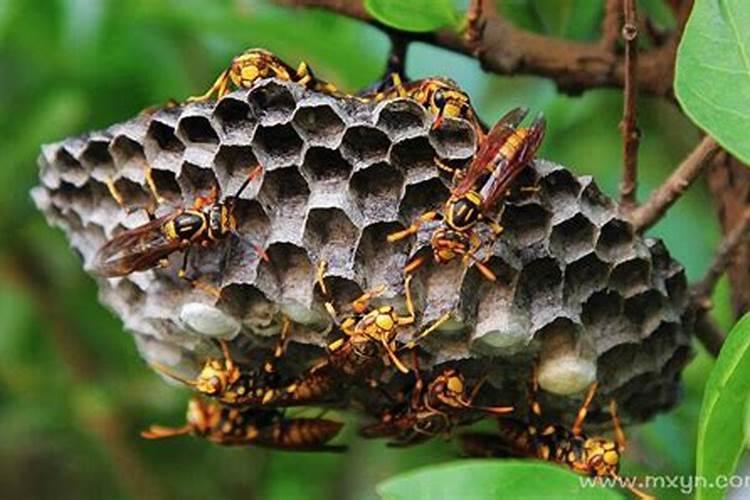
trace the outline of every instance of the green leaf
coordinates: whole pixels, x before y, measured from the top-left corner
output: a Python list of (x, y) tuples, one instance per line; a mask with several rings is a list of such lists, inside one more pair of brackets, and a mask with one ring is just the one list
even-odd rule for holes
[[(698, 439), (696, 461), (696, 473), (710, 483), (720, 475), (730, 475), (734, 473), (741, 454), (745, 447), (745, 428), (746, 408), (750, 391), (750, 314), (746, 314), (733, 328), (723, 346), (719, 357), (707, 381), (698, 427)], [(698, 488), (696, 499), (715, 499), (723, 498), (723, 488)]]
[(750, 163), (750, 141), (747, 136), (750, 129), (750, 29), (750, 3), (746, 0), (697, 0), (687, 25), (678, 52), (675, 87), (677, 97), (688, 116), (698, 125), (715, 138), (725, 148), (746, 163)]
[(515, 498), (531, 499), (536, 498), (621, 499), (621, 495), (615, 491), (593, 486), (583, 487), (584, 478), (559, 466), (534, 461), (508, 460), (463, 460), (455, 462), (422, 468), (395, 476), (379, 484), (376, 489), (383, 499), (388, 500), (452, 499), (456, 498), (477, 500), (484, 499)]
[(365, 0), (364, 5), (369, 14), (384, 24), (401, 30), (415, 32), (430, 32), (448, 26), (457, 26), (459, 17), (453, 7), (452, 0)]

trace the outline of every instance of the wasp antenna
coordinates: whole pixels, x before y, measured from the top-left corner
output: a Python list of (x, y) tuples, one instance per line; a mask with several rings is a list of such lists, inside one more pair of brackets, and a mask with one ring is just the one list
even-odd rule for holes
[(243, 183), (238, 189), (232, 198), (238, 198), (251, 182), (261, 174), (263, 170), (263, 166), (259, 165), (252, 170)]

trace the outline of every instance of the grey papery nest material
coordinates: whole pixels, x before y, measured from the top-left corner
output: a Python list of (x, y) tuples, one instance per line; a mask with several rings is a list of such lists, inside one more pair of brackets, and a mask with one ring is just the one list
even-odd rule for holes
[[(296, 323), (290, 348), (279, 370), (296, 371), (324, 355), (331, 325), (314, 282), (316, 265), (327, 260), (326, 282), (340, 307), (364, 291), (382, 284), (388, 287), (379, 300), (403, 305), (403, 268), (409, 257), (429, 250), (430, 223), (416, 237), (391, 245), (385, 236), (410, 224), (421, 212), (440, 207), (449, 194), (450, 180), (435, 167), (434, 157), (458, 166), (472, 157), (476, 142), (470, 124), (448, 118), (439, 129), (430, 129), (434, 117), (408, 98), (372, 104), (316, 93), (290, 83), (270, 79), (212, 102), (162, 109), (98, 131), (45, 146), (40, 157), (41, 182), (32, 195), (50, 223), (62, 228), (89, 271), (98, 248), (111, 236), (148, 220), (143, 209), (127, 214), (110, 195), (105, 183), (112, 178), (130, 207), (146, 206), (151, 198), (144, 181), (144, 165), (151, 165), (160, 194), (166, 199), (156, 214), (190, 204), (217, 183), (222, 194), (233, 193), (259, 162), (264, 173), (243, 193), (235, 211), (241, 238), (231, 238), (224, 244), (193, 252), (189, 272), (221, 288), (219, 300), (175, 277), (182, 256), (173, 254), (170, 266), (114, 279), (97, 278), (101, 301), (120, 317), (148, 363), (159, 363), (187, 377), (194, 376), (207, 355), (220, 356), (215, 338), (229, 339), (238, 359), (256, 359), (278, 336), (280, 311)], [(538, 357), (545, 412), (573, 416), (581, 398), (572, 396), (598, 377), (600, 403), (615, 396), (625, 421), (640, 421), (675, 404), (679, 394), (681, 369), (690, 357), (691, 318), (684, 271), (659, 240), (637, 236), (614, 202), (601, 193), (591, 177), (578, 177), (560, 165), (539, 159), (517, 180), (517, 186), (538, 186), (536, 191), (519, 190), (506, 198), (500, 219), (505, 231), (491, 250), (489, 265), (499, 278), (493, 283), (457, 261), (448, 265), (426, 264), (416, 272), (413, 284), (418, 312), (417, 325), (403, 333), (406, 339), (450, 310), (454, 318), (418, 345), (426, 355), (421, 368), (453, 363), (471, 378), (488, 375), (482, 398), (526, 408), (524, 393), (533, 359)], [(592, 408), (593, 421), (606, 419), (604, 403)], [(252, 245), (265, 247), (270, 262), (261, 260)]]

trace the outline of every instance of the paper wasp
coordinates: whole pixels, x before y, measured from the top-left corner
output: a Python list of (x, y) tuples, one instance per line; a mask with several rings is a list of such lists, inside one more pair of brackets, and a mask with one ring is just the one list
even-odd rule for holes
[[(479, 433), (466, 433), (461, 436), (462, 446), (465, 452), (470, 455), (491, 457), (500, 456), (532, 457), (566, 466), (575, 472), (586, 476), (619, 479), (619, 471), (621, 455), (626, 446), (626, 440), (617, 413), (615, 400), (611, 400), (609, 408), (613, 421), (615, 440), (608, 439), (600, 436), (590, 437), (583, 432), (583, 425), (598, 384), (594, 383), (588, 389), (571, 429), (557, 424), (548, 424), (543, 421), (541, 407), (536, 398), (538, 384), (535, 371), (529, 392), (530, 424), (511, 419), (504, 419), (499, 422), (499, 434)], [(624, 483), (638, 497), (644, 499), (653, 498), (634, 487), (628, 481)]]
[(471, 417), (479, 413), (495, 415), (503, 415), (513, 411), (513, 407), (494, 407), (476, 406), (473, 402), (483, 384), (483, 379), (476, 384), (472, 390), (468, 391), (463, 375), (453, 368), (446, 368), (425, 386), (417, 367), (414, 369), (415, 382), (410, 400), (401, 404), (381, 415), (380, 422), (365, 427), (360, 430), (361, 435), (368, 438), (388, 437), (395, 439), (388, 445), (395, 446), (406, 446), (423, 442), (439, 434), (448, 434), (457, 424), (471, 422)]
[[(187, 379), (176, 374), (167, 368), (158, 364), (152, 365), (155, 369), (164, 374), (194, 388), (201, 393), (227, 406), (236, 407), (285, 407), (328, 402), (334, 395), (329, 386), (333, 382), (324, 376), (307, 374), (299, 381), (282, 378), (277, 372), (273, 361), (266, 361), (259, 367), (240, 366), (233, 361), (227, 342), (223, 340), (219, 342), (222, 351), (223, 359), (210, 358), (205, 361), (199, 375), (193, 380)], [(283, 354), (291, 323), (284, 318), (280, 340), (274, 352), (274, 359), (279, 359)]]
[[(359, 371), (358, 366), (372, 359), (376, 346), (399, 371), (406, 373), (410, 372), (396, 354), (399, 347), (396, 340), (400, 328), (412, 325), (416, 322), (416, 314), (410, 287), (411, 277), (407, 276), (404, 284), (406, 305), (408, 314), (404, 315), (398, 314), (393, 306), (387, 305), (376, 307), (370, 307), (370, 301), (385, 291), (383, 286), (364, 293), (350, 304), (353, 314), (339, 322), (338, 314), (330, 300), (326, 302), (326, 308), (336, 324), (344, 336), (329, 345), (329, 363), (334, 363), (340, 366), (346, 371)], [(451, 316), (447, 313), (411, 340), (405, 347), (411, 348), (420, 340), (439, 328)], [(317, 282), (323, 295), (328, 297), (328, 291), (323, 279), (326, 263), (322, 261), (318, 268)]]
[(188, 98), (188, 102), (203, 102), (212, 98), (215, 93), (218, 100), (231, 91), (230, 85), (236, 88), (248, 88), (253, 86), (258, 80), (266, 78), (275, 78), (300, 84), (313, 90), (324, 92), (334, 95), (338, 95), (338, 91), (333, 84), (317, 79), (308, 65), (304, 61), (295, 69), (267, 50), (257, 48), (247, 50), (233, 59), (230, 66), (221, 73), (213, 85), (202, 95)]
[[(233, 212), (236, 201), (249, 184), (263, 171), (259, 165), (249, 175), (234, 195), (219, 201), (216, 190), (209, 196), (198, 197), (192, 208), (180, 208), (156, 219), (148, 208), (150, 221), (140, 226), (120, 233), (104, 244), (99, 250), (95, 258), (94, 271), (104, 277), (122, 277), (134, 272), (147, 270), (159, 265), (174, 252), (184, 251), (181, 269), (178, 274), (182, 278), (186, 278), (187, 265), (191, 247), (198, 246), (207, 247), (227, 238), (231, 234), (239, 236), (236, 229), (237, 222)], [(150, 168), (147, 168), (146, 179), (155, 201), (162, 200), (156, 190), (151, 174)], [(121, 195), (117, 191), (111, 181), (108, 185), (112, 195), (120, 205), (124, 206)], [(265, 253), (256, 246), (256, 251), (265, 259)]]
[(484, 129), (471, 105), (469, 96), (453, 81), (449, 79), (436, 77), (412, 81), (403, 82), (399, 73), (393, 72), (390, 77), (392, 84), (377, 91), (361, 94), (361, 98), (367, 101), (382, 101), (401, 97), (413, 99), (435, 116), (432, 126), (433, 130), (439, 128), (442, 124), (445, 117), (466, 119), (472, 126), (480, 142), (484, 135)]
[(342, 423), (320, 418), (286, 418), (281, 411), (269, 409), (240, 409), (223, 406), (215, 402), (209, 402), (196, 398), (189, 400), (185, 425), (173, 428), (154, 425), (140, 435), (147, 439), (159, 439), (190, 434), (204, 438), (216, 444), (237, 446), (252, 445), (280, 450), (299, 451), (342, 451), (345, 447), (326, 444), (335, 437), (342, 427)]
[[(530, 163), (541, 143), (545, 130), (545, 120), (541, 114), (527, 129), (518, 127), (529, 112), (524, 108), (517, 108), (504, 115), (484, 139), (476, 156), (472, 161), (465, 174), (453, 172), (459, 180), (441, 211), (425, 212), (406, 229), (389, 235), (388, 241), (395, 242), (417, 233), (423, 223), (439, 220), (440, 224), (432, 233), (431, 242), (434, 260), (438, 263), (446, 263), (460, 256), (465, 266), (474, 265), (489, 280), (493, 281), (497, 278), (484, 262), (478, 259), (475, 255), (484, 245), (474, 228), (481, 222), (486, 224), (492, 232), (493, 242), (504, 229), (492, 218), (499, 202), (509, 189), (513, 180)], [(425, 263), (426, 257), (417, 257), (407, 264), (405, 272), (409, 274)]]

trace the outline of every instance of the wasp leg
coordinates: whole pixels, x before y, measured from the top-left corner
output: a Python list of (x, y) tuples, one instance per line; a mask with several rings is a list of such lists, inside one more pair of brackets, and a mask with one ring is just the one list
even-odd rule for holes
[(598, 385), (595, 381), (589, 388), (582, 404), (578, 411), (577, 415), (571, 430), (572, 433), (577, 436), (581, 434), (583, 429), (583, 425), (590, 405), (594, 397)]
[(222, 97), (227, 93), (227, 89), (230, 76), (229, 77), (230, 70), (226, 68), (218, 77), (214, 83), (204, 94), (197, 96), (192, 96), (187, 99), (187, 103), (198, 102), (204, 102), (210, 100), (215, 93), (218, 99)]
[(122, 210), (128, 215), (132, 214), (139, 210), (143, 209), (146, 213), (150, 221), (151, 220), (155, 220), (155, 216), (153, 207), (149, 206), (130, 207), (125, 203), (124, 198), (115, 185), (113, 180), (110, 177), (105, 183), (111, 196)]
[(385, 350), (388, 357), (397, 369), (401, 372), (405, 374), (409, 373), (409, 370), (397, 356), (394, 351), (391, 345), (390, 346), (386, 339), (381, 337), (380, 341)]
[(627, 446), (627, 440), (620, 421), (617, 411), (617, 403), (613, 398), (610, 402), (609, 408), (613, 423), (614, 432), (616, 441), (618, 445), (619, 451), (624, 451)]
[(296, 76), (297, 78), (296, 83), (307, 87), (309, 83), (314, 81), (315, 79), (309, 67), (305, 61), (301, 61), (296, 70)]
[(472, 234), (472, 246), (464, 255), (462, 259), (464, 266), (468, 267), (472, 265), (477, 268), (486, 279), (492, 282), (496, 281), (497, 278), (493, 271), (488, 267), (485, 261), (481, 261), (476, 258), (476, 253), (482, 248), (482, 243), (475, 234)]
[(166, 200), (159, 193), (156, 186), (155, 182), (153, 178), (153, 170), (148, 164), (145, 168), (144, 176), (148, 187), (156, 204), (160, 205), (166, 203)]
[(326, 298), (330, 298), (329, 292), (325, 284), (324, 277), (327, 267), (327, 263), (325, 260), (321, 260), (318, 265), (316, 269), (316, 282), (321, 292)]
[(220, 289), (212, 285), (187, 276), (187, 270), (189, 259), (190, 247), (187, 247), (184, 252), (181, 266), (178, 272), (178, 277), (187, 281), (193, 287), (203, 291), (213, 296), (218, 299), (221, 297), (221, 293)]
[(291, 321), (284, 315), (279, 341), (274, 351), (274, 357), (277, 359), (281, 358), (285, 352), (291, 330)]
[(370, 301), (374, 298), (382, 294), (385, 290), (385, 285), (381, 285), (364, 293), (358, 298), (351, 302), (350, 306), (355, 313), (361, 314), (368, 310)]
[(416, 313), (413, 299), (411, 291), (411, 284), (412, 276), (408, 274), (405, 279), (404, 285), (405, 291), (405, 299), (408, 313), (408, 317), (399, 317), (399, 325), (408, 325), (413, 323), (416, 319)]
[(425, 213), (420, 216), (407, 228), (401, 231), (389, 234), (387, 237), (388, 242), (393, 243), (400, 240), (417, 233), (423, 223), (435, 220), (442, 220), (442, 215), (435, 211), (431, 211)]
[(424, 330), (413, 339), (404, 346), (408, 349), (413, 349), (420, 340), (426, 337), (432, 333), (440, 327), (444, 323), (450, 319), (450, 313), (445, 313), (436, 321), (430, 326)]
[(160, 439), (189, 434), (193, 431), (193, 427), (189, 424), (187, 424), (182, 427), (176, 428), (172, 428), (156, 425), (152, 425), (149, 429), (145, 430), (140, 433), (141, 437), (148, 439)]

